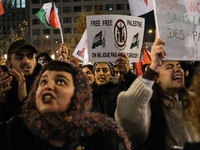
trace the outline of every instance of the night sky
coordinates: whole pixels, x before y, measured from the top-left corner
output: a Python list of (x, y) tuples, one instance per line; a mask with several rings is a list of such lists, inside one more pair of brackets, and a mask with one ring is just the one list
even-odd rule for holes
[[(150, 12), (144, 15), (138, 17), (142, 17), (145, 18), (145, 29), (144, 38), (144, 42), (153, 42), (155, 38), (155, 24), (154, 15), (153, 11)], [(151, 34), (148, 33), (148, 30), (151, 29), (153, 30), (153, 33)]]

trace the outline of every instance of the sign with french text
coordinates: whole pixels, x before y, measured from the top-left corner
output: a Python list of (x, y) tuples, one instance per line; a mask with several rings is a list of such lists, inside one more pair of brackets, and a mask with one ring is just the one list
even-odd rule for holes
[(156, 26), (159, 37), (165, 40), (165, 48), (167, 55), (165, 59), (166, 60), (182, 60), (180, 61), (188, 60), (186, 61), (200, 60), (200, 50), (199, 52), (200, 46), (200, 0), (154, 0), (154, 13), (156, 22)]
[(119, 57), (119, 53), (123, 52), (124, 53), (129, 57), (130, 62), (138, 62), (139, 60), (141, 50), (143, 41), (144, 29), (144, 18), (137, 17), (133, 16), (117, 15), (96, 15), (94, 16), (87, 16), (87, 34), (89, 58), (90, 63), (91, 62), (112, 62), (116, 61)]

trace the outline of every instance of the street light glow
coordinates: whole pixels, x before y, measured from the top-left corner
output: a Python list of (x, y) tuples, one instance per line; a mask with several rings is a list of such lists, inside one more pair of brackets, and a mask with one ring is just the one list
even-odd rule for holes
[(7, 54), (4, 54), (4, 59), (7, 59)]
[(50, 38), (49, 37), (49, 35), (46, 35), (46, 39)]
[(51, 55), (51, 57), (54, 61), (55, 57), (55, 54)]
[(153, 31), (152, 29), (149, 29), (148, 32), (149, 33), (151, 34)]

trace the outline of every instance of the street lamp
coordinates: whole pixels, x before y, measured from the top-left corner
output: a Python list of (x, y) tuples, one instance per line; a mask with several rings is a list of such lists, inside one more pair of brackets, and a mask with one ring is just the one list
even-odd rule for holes
[(46, 37), (47, 40), (49, 37), (49, 35), (44, 36)]

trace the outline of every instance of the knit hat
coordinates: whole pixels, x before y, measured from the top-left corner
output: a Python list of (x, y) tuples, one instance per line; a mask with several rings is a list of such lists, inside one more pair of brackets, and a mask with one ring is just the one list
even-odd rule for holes
[[(112, 76), (115, 77), (114, 65), (110, 62), (102, 62), (105, 63), (109, 66), (111, 73)], [(98, 63), (102, 63), (100, 62), (95, 62), (94, 65), (93, 70), (93, 74), (95, 74), (96, 67)]]
[(31, 50), (32, 50), (33, 53), (37, 53), (37, 51), (35, 47), (33, 46), (27, 41), (23, 39), (22, 40), (18, 40), (12, 43), (9, 48), (7, 52), (7, 55), (9, 55), (13, 53), (16, 53), (23, 48), (27, 48)]

